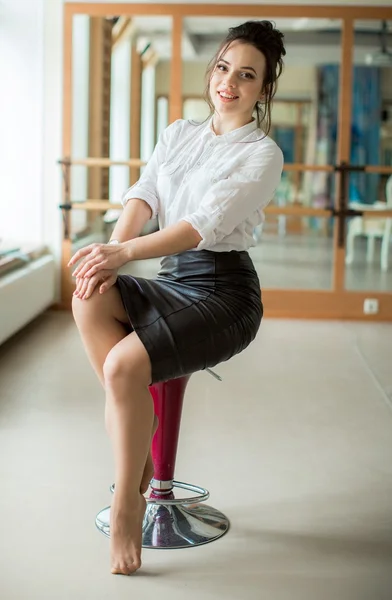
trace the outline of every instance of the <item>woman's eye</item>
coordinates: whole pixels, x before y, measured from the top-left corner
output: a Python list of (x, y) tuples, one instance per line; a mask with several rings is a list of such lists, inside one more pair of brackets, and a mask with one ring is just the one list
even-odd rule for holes
[[(251, 73), (247, 72), (244, 72), (240, 74), (241, 77), (247, 79), (254, 79), (254, 77)], [(226, 65), (222, 64), (218, 64), (216, 68), (218, 70), (223, 71), (227, 71), (227, 69)]]

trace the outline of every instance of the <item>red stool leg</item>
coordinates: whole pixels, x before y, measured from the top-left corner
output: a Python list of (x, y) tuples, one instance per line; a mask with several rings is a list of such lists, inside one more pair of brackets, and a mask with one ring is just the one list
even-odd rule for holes
[[(142, 531), (144, 548), (169, 549), (191, 547), (211, 542), (223, 536), (229, 530), (229, 521), (223, 513), (203, 503), (210, 497), (208, 490), (192, 484), (174, 481), (174, 474), (184, 394), (190, 376), (152, 385), (149, 390), (153, 398), (155, 412), (159, 419), (159, 426), (152, 443), (152, 451), (154, 466), (154, 477), (151, 483), (152, 492), (148, 500)], [(106, 536), (110, 537), (110, 506), (97, 513), (96, 526)], [(194, 494), (185, 498), (175, 498), (173, 488), (185, 490)], [(110, 488), (114, 492), (114, 484)]]
[(169, 381), (156, 384), (150, 387), (150, 391), (154, 401), (154, 405), (155, 413), (159, 420), (159, 425), (152, 443), (152, 454), (154, 465), (154, 477), (151, 483), (152, 490), (156, 493), (169, 493), (173, 488), (174, 473), (179, 436), (183, 401), (190, 375)]

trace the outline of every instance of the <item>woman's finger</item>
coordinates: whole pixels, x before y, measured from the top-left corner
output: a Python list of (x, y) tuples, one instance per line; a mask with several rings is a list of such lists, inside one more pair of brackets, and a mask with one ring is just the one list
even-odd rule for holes
[(76, 278), (80, 277), (80, 273), (84, 266), (92, 257), (92, 252), (90, 252), (90, 254), (85, 258), (79, 262), (75, 269), (72, 273), (72, 276)]
[(86, 292), (88, 287), (89, 281), (88, 279), (83, 279), (82, 281), (82, 285), (80, 289), (78, 297), (81, 299), (84, 299), (85, 295)]
[(108, 270), (104, 271), (104, 270), (98, 273), (90, 278), (84, 278), (82, 287), (80, 289), (78, 297), (85, 300), (91, 297), (96, 288), (101, 284), (105, 283), (106, 280), (112, 280), (113, 282), (111, 285), (116, 281), (117, 277), (117, 271)]
[(86, 298), (91, 296), (96, 287), (100, 284), (99, 292), (102, 286), (108, 284), (108, 289), (116, 282), (117, 278), (117, 270), (102, 270), (97, 274), (86, 280), (90, 283), (91, 281), (91, 287), (88, 288), (85, 294)]
[[(102, 258), (101, 256), (97, 256), (83, 262), (82, 266), (81, 264), (74, 272), (73, 275), (75, 277), (81, 277), (85, 278), (87, 275), (87, 273), (92, 267), (97, 265), (97, 266), (102, 264)], [(95, 270), (92, 274), (96, 273), (99, 269), (95, 269)], [(102, 266), (99, 268), (103, 268)]]
[(74, 291), (73, 295), (77, 297), (79, 296), (79, 293), (83, 283), (83, 279), (79, 278), (77, 278), (76, 281), (75, 291)]
[(78, 260), (84, 256), (88, 255), (96, 247), (95, 243), (90, 245), (77, 251), (74, 255), (70, 260), (67, 266), (71, 266), (78, 262)]
[(117, 272), (106, 279), (104, 283), (100, 286), (99, 291), (100, 295), (106, 292), (116, 283), (117, 277)]
[(102, 277), (100, 275), (96, 275), (88, 279), (86, 279), (87, 284), (83, 297), (84, 300), (86, 300), (91, 296), (98, 284), (102, 281)]
[(85, 277), (84, 278), (78, 277), (76, 283), (76, 288), (74, 294), (77, 297), (81, 299), (87, 299), (91, 296), (98, 285), (106, 285), (105, 291), (114, 285), (117, 279), (117, 270), (103, 270), (89, 278)]
[(81, 273), (83, 268), (90, 259), (90, 256), (79, 263), (74, 271), (73, 270), (72, 276), (76, 278), (82, 278), (82, 277)]
[(105, 270), (107, 270), (107, 263), (108, 261), (104, 259), (99, 263), (97, 263), (90, 268), (90, 269), (85, 272), (84, 277), (88, 277), (87, 278), (91, 277), (100, 271)]
[[(84, 299), (89, 285), (90, 279), (83, 278), (79, 278), (78, 281), (79, 282), (77, 288), (74, 293), (74, 295), (80, 299)], [(98, 281), (95, 283), (98, 284)]]

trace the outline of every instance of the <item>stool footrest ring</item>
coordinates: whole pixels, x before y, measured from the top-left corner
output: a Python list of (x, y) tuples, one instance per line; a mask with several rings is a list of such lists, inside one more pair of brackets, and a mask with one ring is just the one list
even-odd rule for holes
[[(189, 504), (193, 504), (197, 502), (201, 503), (205, 501), (210, 497), (210, 493), (207, 489), (191, 484), (181, 482), (174, 480), (173, 485), (174, 488), (180, 488), (200, 495), (187, 498), (165, 499), (164, 495), (160, 496), (157, 498), (146, 498), (147, 504), (174, 505), (182, 504), (184, 505)], [(116, 484), (112, 484), (110, 488), (110, 492), (114, 493), (115, 485)]]
[[(209, 495), (208, 490), (194, 485), (181, 482), (173, 481), (173, 487), (183, 489), (200, 495), (189, 498), (176, 499), (161, 497), (147, 498), (147, 506), (142, 529), (142, 548), (157, 549), (177, 549), (196, 546), (211, 542), (221, 537), (228, 531), (230, 526), (229, 521), (224, 514), (212, 507), (201, 503), (208, 499)], [(105, 536), (110, 537), (110, 506), (99, 512), (96, 518), (96, 526)], [(114, 492), (114, 483), (110, 489)]]

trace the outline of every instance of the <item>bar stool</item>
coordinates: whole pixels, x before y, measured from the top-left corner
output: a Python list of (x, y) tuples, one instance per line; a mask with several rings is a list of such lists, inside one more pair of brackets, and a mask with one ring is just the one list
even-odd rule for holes
[[(229, 529), (229, 521), (225, 515), (211, 506), (203, 504), (209, 497), (209, 491), (198, 486), (174, 480), (174, 475), (184, 395), (190, 376), (186, 376), (153, 385), (149, 388), (154, 401), (154, 410), (159, 419), (159, 426), (152, 442), (152, 454), (154, 465), (154, 477), (150, 482), (151, 493), (147, 501), (147, 507), (143, 523), (143, 548), (174, 549), (196, 546), (211, 542), (223, 536)], [(99, 512), (96, 518), (96, 526), (105, 536), (110, 537), (110, 506)], [(185, 490), (195, 495), (191, 497), (175, 498), (173, 488)], [(114, 492), (114, 483), (110, 489)]]

